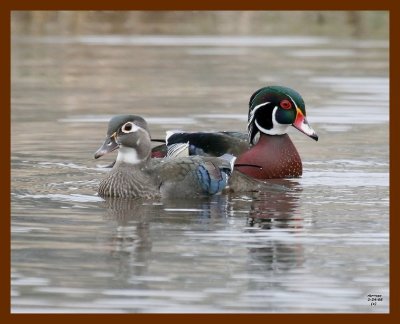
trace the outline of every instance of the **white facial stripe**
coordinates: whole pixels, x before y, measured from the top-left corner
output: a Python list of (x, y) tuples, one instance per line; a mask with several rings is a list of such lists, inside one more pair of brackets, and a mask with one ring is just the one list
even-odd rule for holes
[(266, 103), (262, 103), (254, 107), (253, 111), (256, 111), (257, 109), (270, 103), (271, 102), (264, 102)]
[(137, 164), (141, 162), (141, 161), (138, 157), (138, 155), (136, 149), (128, 147), (122, 146), (119, 149), (117, 157), (117, 162), (122, 162), (130, 164)]
[(261, 104), (260, 104), (254, 107), (255, 108), (251, 111), (250, 116), (248, 124), (252, 123), (255, 117), (255, 114), (256, 112), (259, 108), (264, 106), (270, 103), (271, 102), (266, 102)]
[(255, 123), (255, 124), (260, 131), (261, 132), (266, 134), (270, 134), (270, 130), (268, 130), (260, 126), (256, 120)]
[(293, 98), (288, 95), (287, 95), (291, 100), (294, 104), (295, 108), (294, 106), (295, 110), (298, 109), (302, 110), (297, 106), (297, 104), (295, 100), (293, 100)]
[(276, 113), (278, 109), (278, 107), (275, 107), (272, 114), (273, 129), (272, 127), (273, 134), (279, 135), (287, 133), (287, 130), (290, 125), (286, 124), (281, 124), (277, 122), (276, 117)]
[(271, 130), (270, 128), (269, 130), (262, 127), (258, 124), (257, 120), (255, 120), (255, 124), (261, 132), (270, 135), (282, 135), (287, 133), (287, 130), (290, 125), (285, 124), (281, 124), (276, 121), (276, 112), (278, 109), (277, 105), (276, 107), (274, 107), (272, 114), (272, 122), (273, 126)]

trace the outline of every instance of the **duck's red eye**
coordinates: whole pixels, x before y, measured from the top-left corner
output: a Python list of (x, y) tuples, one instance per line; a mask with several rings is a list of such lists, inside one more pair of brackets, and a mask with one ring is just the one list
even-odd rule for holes
[(280, 106), (284, 109), (291, 109), (292, 107), (292, 103), (288, 100), (284, 99), (286, 100), (282, 100), (280, 103)]

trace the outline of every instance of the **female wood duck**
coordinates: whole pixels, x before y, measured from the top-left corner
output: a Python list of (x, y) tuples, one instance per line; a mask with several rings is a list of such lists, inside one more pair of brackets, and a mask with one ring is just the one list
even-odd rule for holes
[(234, 156), (225, 156), (221, 158), (196, 156), (159, 159), (151, 159), (151, 140), (146, 121), (142, 117), (134, 115), (119, 115), (112, 118), (108, 125), (107, 138), (95, 154), (95, 159), (118, 148), (119, 148), (116, 162), (107, 176), (100, 184), (98, 190), (99, 195), (103, 197), (142, 198), (171, 197), (192, 197), (217, 194), (223, 190), (228, 183), (228, 179), (233, 169)]
[[(299, 154), (287, 133), (289, 126), (293, 126), (303, 133), (317, 141), (318, 137), (314, 130), (310, 127), (306, 118), (306, 111), (304, 102), (300, 94), (291, 88), (280, 86), (268, 86), (257, 90), (251, 97), (249, 102), (248, 123), (248, 134), (236, 132), (169, 132), (166, 142), (167, 146), (178, 143), (189, 143), (189, 155), (201, 155), (218, 156), (228, 153), (236, 156), (235, 169), (253, 178), (259, 179), (286, 178), (300, 177), (302, 173), (302, 163)], [(161, 145), (153, 149), (153, 156), (160, 156), (164, 150)]]

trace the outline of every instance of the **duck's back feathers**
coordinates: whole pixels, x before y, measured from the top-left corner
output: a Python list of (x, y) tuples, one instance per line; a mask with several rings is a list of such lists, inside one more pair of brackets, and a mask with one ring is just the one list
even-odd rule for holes
[(168, 146), (179, 143), (189, 143), (189, 154), (192, 155), (215, 156), (220, 156), (226, 153), (238, 156), (249, 148), (249, 142), (248, 144), (247, 134), (238, 132), (181, 132), (177, 131), (172, 133), (167, 137), (166, 144)]

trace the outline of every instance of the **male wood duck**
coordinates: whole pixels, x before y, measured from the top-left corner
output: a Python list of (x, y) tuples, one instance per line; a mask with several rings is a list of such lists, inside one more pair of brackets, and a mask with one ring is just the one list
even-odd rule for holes
[(173, 197), (192, 197), (217, 194), (223, 190), (228, 183), (228, 179), (233, 169), (234, 157), (226, 155), (221, 158), (197, 156), (157, 159), (151, 159), (151, 139), (146, 122), (142, 117), (134, 115), (119, 115), (112, 118), (108, 125), (107, 138), (95, 154), (95, 159), (119, 148), (116, 161), (106, 178), (101, 181), (98, 190), (99, 195), (103, 197), (142, 198)]
[[(189, 143), (189, 155), (201, 155), (218, 156), (228, 153), (236, 156), (235, 169), (253, 178), (259, 179), (288, 178), (300, 177), (302, 173), (302, 163), (299, 154), (287, 133), (289, 126), (293, 126), (308, 136), (317, 141), (319, 137), (307, 122), (305, 104), (300, 94), (291, 88), (280, 86), (268, 86), (257, 90), (251, 97), (249, 102), (248, 123), (248, 134), (236, 132), (184, 132), (178, 131), (169, 133), (166, 142), (167, 146), (179, 143)], [(153, 156), (162, 156), (165, 150), (162, 145), (153, 149)]]

